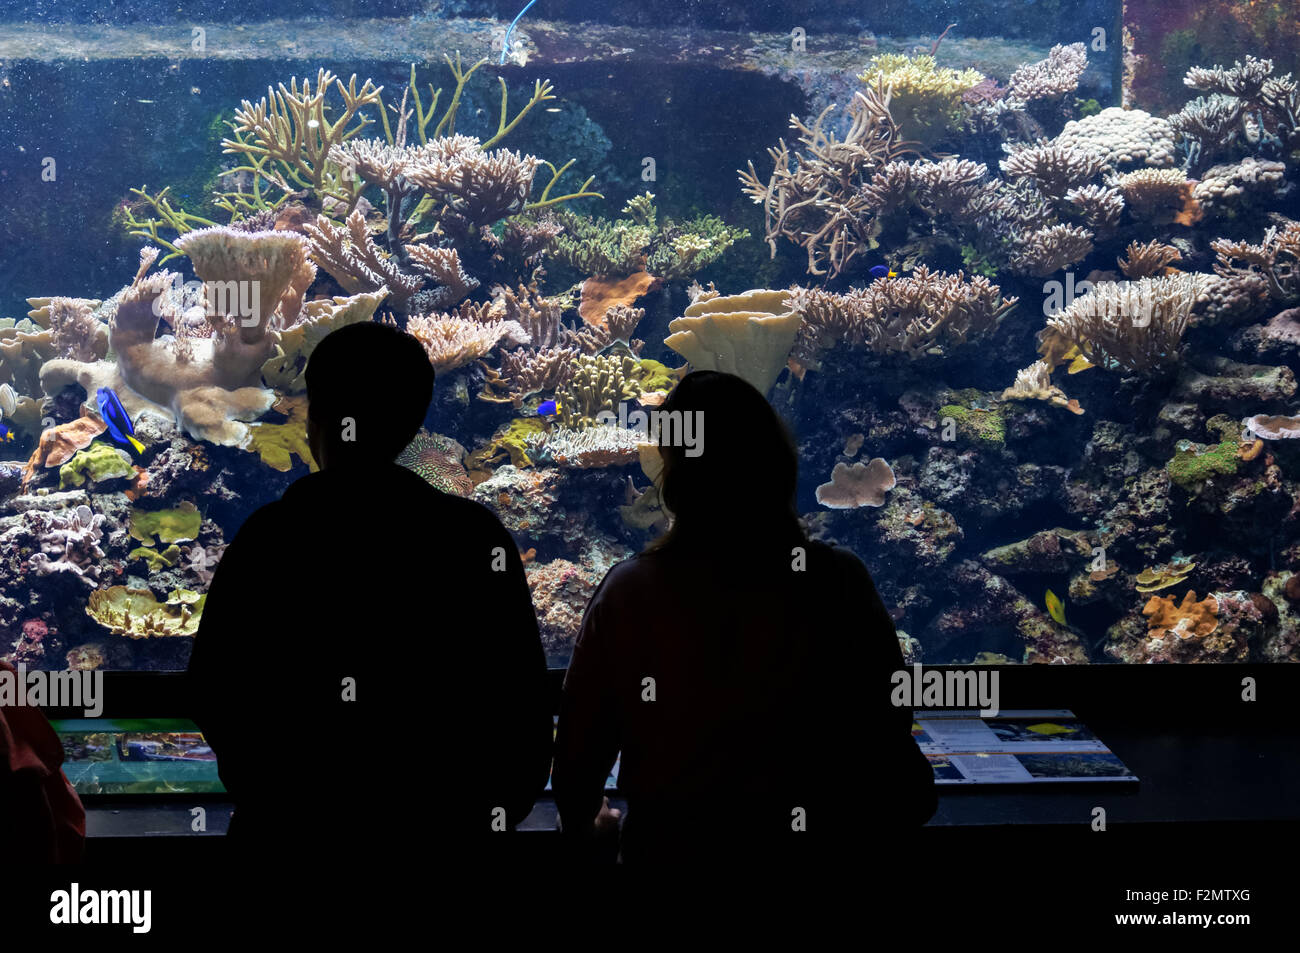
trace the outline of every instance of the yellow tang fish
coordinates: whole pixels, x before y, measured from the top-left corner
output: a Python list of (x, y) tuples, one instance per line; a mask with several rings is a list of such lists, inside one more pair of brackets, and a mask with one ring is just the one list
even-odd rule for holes
[(1076, 729), (1052, 723), (1041, 723), (1027, 726), (1027, 730), (1044, 735), (1052, 735), (1068, 733), (1073, 733)]
[(1048, 612), (1051, 618), (1060, 625), (1067, 625), (1064, 612), (1064, 605), (1061, 599), (1050, 590), (1046, 590), (1045, 601)]

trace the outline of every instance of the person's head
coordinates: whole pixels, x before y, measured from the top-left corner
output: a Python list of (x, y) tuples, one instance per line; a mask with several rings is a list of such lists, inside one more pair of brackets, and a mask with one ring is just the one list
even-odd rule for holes
[(795, 499), (797, 480), (797, 450), (789, 431), (762, 394), (739, 376), (713, 371), (698, 371), (687, 374), (658, 409), (694, 422), (695, 447), (673, 438), (675, 428), (660, 427), (659, 452), (665, 466), (659, 484), (661, 502), (673, 517), (673, 527), (661, 542), (662, 546), (688, 535), (700, 539), (715, 531), (784, 538), (800, 534)]
[(312, 352), (305, 373), (308, 402), (308, 440), (314, 457), (322, 469), (341, 464), (391, 462), (412, 440), (421, 427), (432, 398), (435, 371), (418, 340), (391, 325), (367, 322), (349, 325), (328, 334)]

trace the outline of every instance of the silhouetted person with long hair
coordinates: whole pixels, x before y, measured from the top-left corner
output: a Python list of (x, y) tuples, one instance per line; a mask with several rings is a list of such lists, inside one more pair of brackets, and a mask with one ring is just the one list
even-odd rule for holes
[(331, 876), (377, 877), (353, 861), (400, 860), (451, 865), (500, 857), (508, 831), (528, 814), (547, 781), (552, 727), (544, 656), (518, 549), (495, 516), (474, 501), (441, 492), (394, 460), (420, 429), (431, 401), (434, 373), (419, 342), (393, 327), (366, 322), (334, 331), (314, 349), (306, 370), (309, 445), (321, 469), (294, 482), (279, 500), (253, 512), (230, 544), (215, 571), (190, 663), (198, 723), (217, 754), (221, 777), (236, 803), (229, 841), (245, 859), (321, 861)]
[(890, 675), (904, 666), (893, 625), (863, 564), (850, 553), (807, 540), (794, 509), (798, 453), (780, 420), (759, 391), (733, 375), (701, 371), (686, 375), (659, 410), (696, 422), (696, 446), (683, 445), (682, 430), (660, 430), (660, 498), (673, 520), (665, 537), (609, 572), (588, 606), (565, 680), (552, 781), (566, 836), (579, 843), (617, 823), (602, 801), (603, 784), (619, 750), (622, 754), (619, 783), (629, 806), (621, 835), (624, 863), (668, 864), (811, 861), (881, 842), (924, 823), (936, 809), (931, 768), (911, 737), (912, 712), (890, 705)]

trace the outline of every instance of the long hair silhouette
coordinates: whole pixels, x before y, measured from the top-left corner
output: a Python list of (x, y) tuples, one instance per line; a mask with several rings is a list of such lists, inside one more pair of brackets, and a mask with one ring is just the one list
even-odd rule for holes
[(735, 375), (712, 371), (697, 371), (687, 374), (658, 409), (695, 420), (699, 447), (682, 446), (665, 427), (659, 431), (659, 452), (665, 467), (658, 482), (661, 502), (673, 518), (669, 530), (651, 545), (651, 549), (671, 548), (689, 542), (693, 548), (714, 549), (741, 539), (783, 545), (804, 540), (795, 505), (797, 481), (797, 448), (788, 429), (758, 389)]

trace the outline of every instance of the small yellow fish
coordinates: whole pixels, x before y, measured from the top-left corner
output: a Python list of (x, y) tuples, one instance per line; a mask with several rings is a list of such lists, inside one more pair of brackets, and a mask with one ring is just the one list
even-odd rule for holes
[(1027, 730), (1044, 735), (1054, 735), (1068, 733), (1073, 733), (1076, 729), (1052, 723), (1041, 723), (1027, 726)]
[(1060, 625), (1067, 625), (1064, 612), (1064, 605), (1061, 599), (1050, 590), (1046, 590), (1045, 601), (1048, 612), (1051, 618)]

